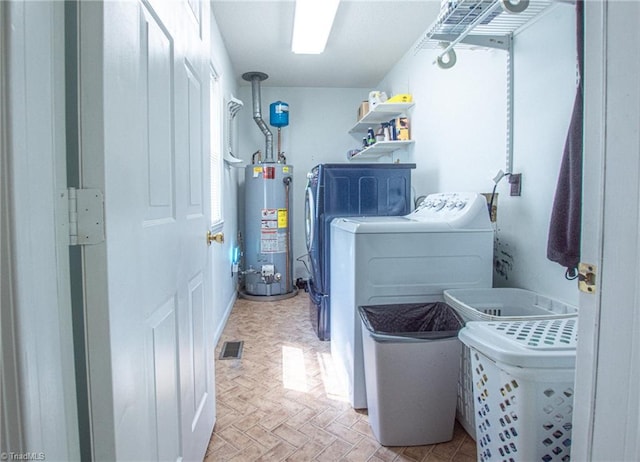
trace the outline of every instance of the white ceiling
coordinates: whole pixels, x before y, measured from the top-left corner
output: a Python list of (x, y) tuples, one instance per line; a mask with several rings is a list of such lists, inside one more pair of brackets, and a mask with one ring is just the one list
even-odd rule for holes
[(376, 85), (427, 29), (436, 18), (440, 7), (440, 0), (341, 0), (325, 52), (319, 55), (297, 55), (291, 52), (291, 41), (295, 4), (294, 0), (211, 0), (213, 11), (234, 68), (240, 85), (249, 85), (240, 78), (243, 73), (250, 71), (265, 72), (270, 77), (261, 85), (283, 87), (309, 87), (370, 88)]

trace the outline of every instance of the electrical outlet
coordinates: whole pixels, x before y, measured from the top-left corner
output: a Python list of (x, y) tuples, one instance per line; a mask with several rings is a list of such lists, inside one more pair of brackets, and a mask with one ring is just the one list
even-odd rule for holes
[(510, 196), (520, 196), (521, 194), (521, 174), (510, 174), (509, 177), (508, 181), (510, 184)]

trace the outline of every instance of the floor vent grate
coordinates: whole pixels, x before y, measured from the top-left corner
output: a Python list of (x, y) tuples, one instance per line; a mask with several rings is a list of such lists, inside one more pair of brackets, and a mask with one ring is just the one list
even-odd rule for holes
[(219, 359), (223, 360), (228, 359), (240, 359), (242, 355), (243, 341), (226, 341), (223, 345), (219, 358)]

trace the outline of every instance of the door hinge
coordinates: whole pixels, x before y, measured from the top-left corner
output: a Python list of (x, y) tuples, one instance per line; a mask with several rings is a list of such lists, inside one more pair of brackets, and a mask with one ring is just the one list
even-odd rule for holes
[(102, 191), (95, 189), (77, 189), (72, 187), (68, 189), (69, 215), (69, 245), (88, 245), (101, 243), (105, 240), (104, 219), (104, 197)]
[(586, 293), (592, 294), (596, 293), (597, 284), (596, 283), (597, 269), (596, 265), (580, 262), (578, 268), (578, 280), (579, 290)]

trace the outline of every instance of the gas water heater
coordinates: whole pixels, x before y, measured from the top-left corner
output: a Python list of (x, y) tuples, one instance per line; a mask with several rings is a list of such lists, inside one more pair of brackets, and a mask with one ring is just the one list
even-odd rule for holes
[[(244, 73), (242, 78), (252, 83), (253, 109), (253, 119), (266, 137), (266, 144), (264, 160), (259, 150), (252, 157), (252, 163), (245, 168), (245, 206), (244, 269), (242, 273), (244, 277), (244, 287), (239, 294), (243, 297), (254, 300), (274, 300), (286, 298), (296, 295), (297, 289), (293, 282), (292, 228), (292, 215), (291, 211), (292, 199), (293, 166), (287, 165), (284, 155), (279, 152), (276, 160), (273, 155), (273, 135), (262, 118), (261, 109), (260, 82), (269, 76), (260, 72)], [(278, 128), (288, 124), (288, 105), (286, 105), (287, 115), (286, 124), (281, 116), (276, 123)], [(280, 150), (280, 135), (278, 145)]]

